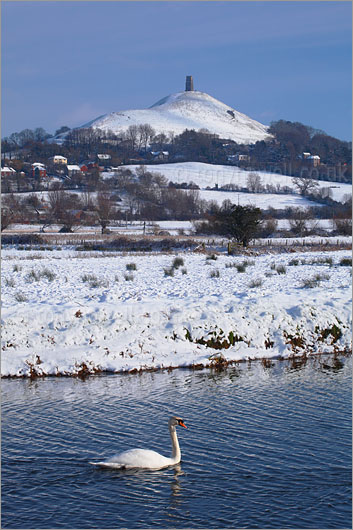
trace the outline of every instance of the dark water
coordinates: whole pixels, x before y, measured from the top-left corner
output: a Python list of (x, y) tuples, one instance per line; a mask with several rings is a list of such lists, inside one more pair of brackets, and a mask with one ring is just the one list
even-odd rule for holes
[[(10, 380), (2, 381), (2, 528), (267, 528), (351, 528), (351, 359), (343, 359), (343, 364), (325, 368), (316, 360), (295, 369), (286, 363), (277, 362), (273, 368), (265, 368), (259, 363), (231, 369), (221, 373), (180, 371), (139, 375), (94, 377), (83, 381), (71, 379), (46, 379), (33, 382)], [(152, 472), (121, 472), (94, 468), (87, 462), (133, 447), (152, 448), (169, 455), (170, 443), (166, 422), (172, 411), (182, 416), (189, 429), (178, 429), (183, 461), (179, 467)]]

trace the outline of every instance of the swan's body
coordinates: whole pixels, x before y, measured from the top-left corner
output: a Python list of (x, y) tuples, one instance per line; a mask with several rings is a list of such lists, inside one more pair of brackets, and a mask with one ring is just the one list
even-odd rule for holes
[(135, 468), (152, 469), (154, 470), (163, 468), (180, 463), (181, 457), (181, 453), (175, 427), (179, 425), (186, 428), (185, 424), (181, 418), (172, 416), (169, 420), (168, 425), (172, 443), (172, 456), (168, 458), (152, 450), (138, 449), (132, 449), (116, 455), (110, 459), (102, 462), (92, 462), (92, 464), (97, 466), (121, 469), (131, 469)]

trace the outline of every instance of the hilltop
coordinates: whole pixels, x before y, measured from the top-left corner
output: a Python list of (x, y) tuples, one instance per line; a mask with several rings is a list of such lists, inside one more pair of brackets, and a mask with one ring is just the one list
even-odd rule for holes
[(268, 132), (268, 127), (241, 113), (204, 92), (196, 91), (185, 91), (169, 95), (160, 100), (147, 109), (128, 110), (110, 113), (93, 120), (83, 125), (82, 128), (89, 128), (100, 129), (104, 131), (111, 131), (116, 134), (124, 133), (132, 125), (137, 125), (149, 124), (159, 135), (160, 133), (179, 135), (186, 129), (192, 129), (196, 130), (207, 129), (210, 133), (215, 134), (222, 138), (226, 138), (242, 144), (250, 144), (273, 137)]

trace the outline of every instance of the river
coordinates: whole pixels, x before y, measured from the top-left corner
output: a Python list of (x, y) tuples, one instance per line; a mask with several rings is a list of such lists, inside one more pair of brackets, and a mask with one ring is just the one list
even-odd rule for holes
[[(2, 528), (107, 528), (351, 528), (351, 357), (335, 363), (331, 356), (302, 363), (275, 362), (272, 367), (265, 367), (260, 362), (231, 367), (221, 372), (180, 370), (130, 375), (93, 376), (83, 380), (71, 378), (48, 378), (33, 380), (2, 380)], [(168, 417), (174, 412), (182, 417), (188, 429), (177, 429), (183, 458), (179, 466), (156, 471), (125, 471), (103, 470), (89, 465), (90, 460), (104, 459), (131, 447), (146, 447), (170, 456), (170, 441), (167, 426)]]

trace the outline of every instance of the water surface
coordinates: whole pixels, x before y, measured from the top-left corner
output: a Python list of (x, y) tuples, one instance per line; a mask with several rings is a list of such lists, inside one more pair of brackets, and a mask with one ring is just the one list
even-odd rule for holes
[[(315, 360), (296, 367), (283, 361), (268, 369), (257, 363), (230, 368), (223, 372), (177, 370), (171, 373), (146, 373), (141, 375), (92, 377), (83, 381), (71, 378), (48, 378), (31, 382), (26, 380), (2, 380), (2, 528), (9, 528), (351, 528), (351, 359), (343, 359), (343, 364), (334, 364), (328, 357), (325, 363)], [(182, 455), (182, 465), (158, 471), (123, 472), (93, 468), (88, 461), (107, 458), (120, 451), (135, 447), (145, 447), (170, 455), (170, 442), (167, 426), (168, 416), (175, 412), (183, 418), (189, 429), (178, 429)]]

